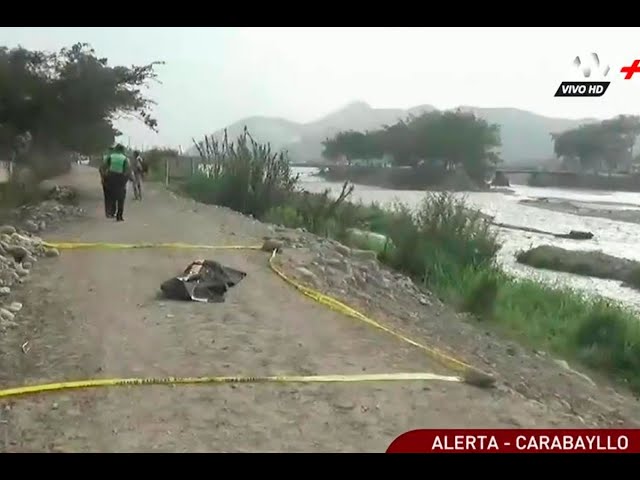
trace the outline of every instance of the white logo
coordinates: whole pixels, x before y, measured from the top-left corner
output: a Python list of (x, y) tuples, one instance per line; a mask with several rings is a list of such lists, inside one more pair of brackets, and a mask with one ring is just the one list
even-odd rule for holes
[(581, 60), (580, 56), (576, 56), (572, 64), (583, 73), (584, 78), (589, 78), (592, 72), (600, 72), (602, 75), (602, 77), (606, 77), (611, 69), (609, 65), (601, 65), (599, 57), (597, 53), (591, 53), (588, 58), (583, 61)]

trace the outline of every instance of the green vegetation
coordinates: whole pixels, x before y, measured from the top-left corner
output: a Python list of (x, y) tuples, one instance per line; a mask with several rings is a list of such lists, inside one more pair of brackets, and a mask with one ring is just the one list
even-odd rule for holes
[(539, 348), (546, 348), (568, 358), (579, 360), (593, 368), (627, 381), (640, 390), (640, 324), (638, 318), (623, 308), (601, 299), (590, 299), (568, 289), (560, 289), (530, 281), (513, 278), (501, 270), (495, 260), (500, 245), (487, 219), (448, 193), (427, 194), (416, 210), (399, 203), (385, 210), (378, 205), (355, 204), (348, 200), (353, 187), (346, 183), (337, 198), (326, 193), (314, 194), (300, 191), (284, 154), (273, 154), (268, 147), (257, 144), (246, 131), (235, 144), (226, 140), (220, 143), (207, 139), (197, 144), (203, 161), (210, 166), (210, 174), (199, 173), (182, 187), (185, 192), (199, 201), (223, 205), (272, 223), (304, 228), (317, 234), (332, 237), (347, 243), (349, 229), (356, 228), (387, 235), (393, 247), (379, 254), (379, 259), (391, 267), (407, 274), (461, 311), (472, 313), (480, 321), (490, 322), (511, 335)]
[(349, 164), (355, 159), (374, 160), (386, 155), (392, 157), (394, 165), (415, 167), (420, 165), (446, 171), (462, 169), (479, 184), (484, 184), (488, 170), (499, 161), (495, 150), (501, 146), (500, 132), (498, 125), (489, 123), (473, 114), (460, 111), (446, 112), (433, 111), (416, 116), (411, 116), (383, 129), (363, 133), (354, 131), (339, 132), (336, 136), (323, 142), (324, 147), (323, 156), (329, 159), (345, 158)]
[(29, 167), (36, 181), (65, 171), (69, 168), (71, 159), (78, 156), (102, 154), (120, 133), (114, 127), (114, 120), (124, 117), (139, 118), (150, 128), (157, 129), (157, 122), (149, 113), (155, 102), (147, 98), (143, 90), (149, 82), (156, 79), (154, 69), (158, 62), (142, 66), (109, 66), (107, 58), (99, 58), (87, 44), (80, 43), (53, 53), (16, 48), (0, 47), (0, 160), (14, 160), (17, 167)]
[(585, 172), (599, 172), (630, 171), (634, 162), (632, 155), (632, 151), (640, 132), (640, 117), (621, 115), (614, 118), (596, 123), (585, 124), (558, 134), (552, 134), (555, 154), (563, 163), (566, 168), (576, 171)]

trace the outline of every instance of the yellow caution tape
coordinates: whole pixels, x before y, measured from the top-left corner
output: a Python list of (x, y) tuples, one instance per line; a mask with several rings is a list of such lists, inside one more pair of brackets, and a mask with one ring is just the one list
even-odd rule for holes
[(132, 244), (116, 243), (94, 242), (43, 242), (43, 245), (50, 248), (65, 249), (86, 249), (91, 248), (114, 249), (134, 249), (157, 248), (190, 249), (229, 250), (261, 250), (263, 246), (219, 246), (205, 245), (189, 244), (177, 242), (163, 243), (142, 243)]
[(366, 316), (360, 312), (341, 302), (336, 299), (303, 285), (287, 276), (279, 269), (275, 266), (274, 261), (276, 252), (274, 251), (271, 256), (269, 262), (271, 268), (279, 277), (299, 290), (305, 295), (322, 304), (334, 310), (356, 319), (358, 319), (371, 326), (390, 334), (403, 341), (421, 349), (427, 353), (430, 357), (447, 367), (463, 374), (466, 382), (474, 384), (481, 387), (487, 387), (495, 384), (495, 379), (490, 375), (435, 348), (424, 345), (409, 338), (404, 335), (393, 330)]
[(10, 397), (44, 392), (113, 386), (166, 385), (209, 384), (260, 383), (337, 383), (360, 382), (407, 381), (428, 381), (433, 380), (451, 382), (461, 382), (462, 378), (454, 376), (447, 376), (429, 373), (393, 373), (388, 374), (325, 375), (305, 376), (230, 376), (208, 377), (173, 377), (151, 378), (121, 378), (84, 380), (35, 385), (0, 390), (0, 398)]
[[(494, 377), (433, 347), (426, 346), (407, 337), (385, 326), (338, 300), (308, 287), (285, 275), (275, 264), (276, 250), (274, 250), (269, 260), (269, 266), (279, 277), (311, 299), (347, 316), (360, 320), (424, 351), (428, 356), (445, 366), (461, 374), (461, 376), (445, 376), (429, 373), (409, 373), (362, 375), (281, 376), (261, 377), (206, 377), (194, 378), (184, 377), (113, 379), (104, 379), (46, 384), (0, 390), (0, 398), (47, 391), (109, 386), (144, 385), (239, 383), (300, 383), (390, 381), (427, 380), (438, 380), (454, 382), (463, 382), (485, 388), (493, 386), (495, 382)], [(261, 250), (263, 246), (217, 246), (180, 243), (153, 243), (123, 244), (100, 242), (93, 243), (69, 242), (43, 242), (46, 247), (61, 249), (101, 248), (112, 249), (163, 248), (185, 249), (234, 250)]]

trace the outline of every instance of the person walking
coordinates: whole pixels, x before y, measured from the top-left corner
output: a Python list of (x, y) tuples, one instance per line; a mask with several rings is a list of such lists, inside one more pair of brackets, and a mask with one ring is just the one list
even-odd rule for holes
[(142, 200), (142, 181), (146, 172), (146, 165), (143, 159), (140, 154), (137, 150), (133, 152), (133, 184), (134, 198), (138, 200)]
[(103, 157), (102, 162), (99, 168), (100, 179), (103, 192), (105, 211), (105, 216), (108, 218), (114, 218), (115, 212), (113, 209), (113, 202), (111, 201), (110, 194), (106, 177), (107, 177), (107, 159), (114, 151), (112, 146)]
[(112, 153), (107, 156), (104, 163), (106, 174), (105, 178), (108, 192), (107, 195), (109, 199), (110, 207), (111, 211), (115, 213), (116, 221), (124, 221), (123, 214), (126, 195), (127, 183), (131, 175), (130, 161), (125, 154), (125, 149), (123, 145), (117, 144), (114, 148)]

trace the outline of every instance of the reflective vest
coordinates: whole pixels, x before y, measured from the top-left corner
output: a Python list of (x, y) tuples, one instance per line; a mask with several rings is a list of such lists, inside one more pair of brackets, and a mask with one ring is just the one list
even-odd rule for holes
[(118, 173), (125, 173), (127, 165), (127, 161), (128, 161), (126, 156), (120, 153), (112, 153), (106, 158), (107, 169), (109, 172)]

